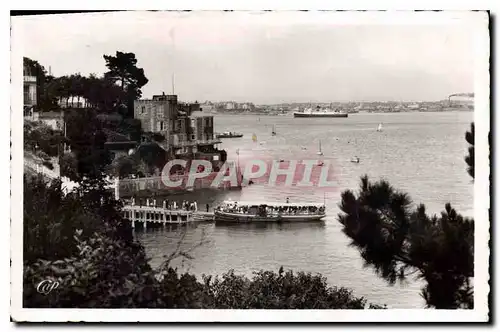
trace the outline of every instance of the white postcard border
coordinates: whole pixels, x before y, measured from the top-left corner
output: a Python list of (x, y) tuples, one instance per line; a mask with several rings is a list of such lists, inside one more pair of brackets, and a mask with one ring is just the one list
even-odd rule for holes
[[(23, 181), (23, 137), (22, 100), (22, 78), (21, 65), (23, 52), (22, 37), (22, 30), (14, 18), (12, 22), (11, 57), (11, 177), (11, 310), (11, 317), (17, 321), (60, 322), (77, 321), (98, 322), (102, 321), (115, 322), (200, 322), (223, 321), (244, 322), (253, 321), (272, 322), (276, 321), (295, 322), (379, 322), (383, 321), (402, 322), (414, 321), (425, 322), (453, 322), (486, 321), (488, 312), (487, 296), (489, 291), (487, 280), (475, 279), (475, 310), (432, 310), (410, 309), (366, 310), (286, 310), (231, 310), (131, 309), (22, 309), (22, 263), (23, 241), (22, 231)], [(456, 22), (461, 19), (472, 24), (481, 31), (476, 47), (477, 57), (475, 81), (476, 175), (474, 186), (475, 234), (475, 276), (488, 276), (489, 238), (489, 165), (488, 156), (489, 150), (487, 134), (490, 130), (489, 111), (489, 46), (488, 17), (486, 13), (443, 12), (399, 13), (367, 12), (360, 14), (356, 12), (331, 13), (345, 23), (354, 23), (363, 24), (381, 22), (385, 24), (421, 21), (427, 25), (430, 21), (443, 19)], [(324, 20), (328, 13), (310, 12), (306, 15), (316, 15), (317, 19)], [(359, 22), (360, 16), (365, 21)]]

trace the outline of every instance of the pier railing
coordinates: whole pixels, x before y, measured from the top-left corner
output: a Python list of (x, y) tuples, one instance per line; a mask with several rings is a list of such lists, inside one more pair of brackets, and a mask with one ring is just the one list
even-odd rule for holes
[(172, 209), (166, 208), (164, 201), (163, 207), (151, 206), (148, 205), (144, 206), (132, 204), (130, 205), (125, 205), (122, 209), (123, 217), (131, 221), (132, 228), (135, 228), (137, 222), (141, 223), (144, 229), (148, 228), (148, 225), (154, 224), (162, 226), (169, 224), (186, 224), (195, 221), (206, 221), (213, 220), (213, 212), (207, 212), (194, 210), (178, 209), (176, 208)]
[(128, 205), (122, 208), (124, 218), (131, 220), (132, 228), (135, 228), (137, 222), (143, 223), (143, 227), (147, 228), (148, 223), (157, 224), (186, 224), (193, 221), (193, 211), (183, 210), (169, 210), (158, 207), (144, 206)]

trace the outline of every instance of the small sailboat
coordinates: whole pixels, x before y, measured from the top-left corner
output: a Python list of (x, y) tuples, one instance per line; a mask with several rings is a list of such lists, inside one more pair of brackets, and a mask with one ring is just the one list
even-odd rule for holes
[(275, 125), (273, 125), (272, 133), (271, 131), (272, 136), (276, 136), (276, 132)]
[(381, 132), (382, 130), (382, 123), (379, 123), (378, 127), (377, 128), (377, 132)]
[(323, 155), (323, 153), (321, 147), (321, 139), (319, 142), (319, 148), (317, 154), (319, 155)]
[(355, 163), (359, 163), (360, 161), (359, 157), (356, 156), (350, 160), (352, 161), (350, 162)]
[(253, 142), (257, 142), (257, 137), (255, 133), (252, 135), (252, 140)]

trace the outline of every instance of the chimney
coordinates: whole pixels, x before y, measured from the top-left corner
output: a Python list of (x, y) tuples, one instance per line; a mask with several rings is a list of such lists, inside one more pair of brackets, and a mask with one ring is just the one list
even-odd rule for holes
[(162, 92), (162, 96), (165, 96), (165, 94), (166, 93)]

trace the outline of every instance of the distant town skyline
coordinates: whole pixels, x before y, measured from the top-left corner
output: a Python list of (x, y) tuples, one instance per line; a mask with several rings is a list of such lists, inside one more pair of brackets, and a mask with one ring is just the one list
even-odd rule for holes
[(474, 35), (478, 33), (480, 13), (460, 14), (458, 19), (443, 18), (425, 21), (402, 19), (399, 24), (376, 21), (370, 25), (341, 22), (337, 23), (325, 13), (313, 13), (177, 12), (113, 12), (109, 13), (46, 15), (13, 18), (13, 28), (22, 28), (24, 56), (36, 60), (55, 76), (68, 75), (74, 73), (102, 75), (106, 70), (103, 55), (118, 51), (135, 53), (138, 60), (138, 66), (143, 68), (149, 81), (143, 88), (143, 99), (160, 93), (172, 94), (172, 80), (180, 100), (251, 102), (255, 104), (397, 101), (405, 102), (445, 100), (450, 94), (474, 92), (474, 62), (475, 52)]

